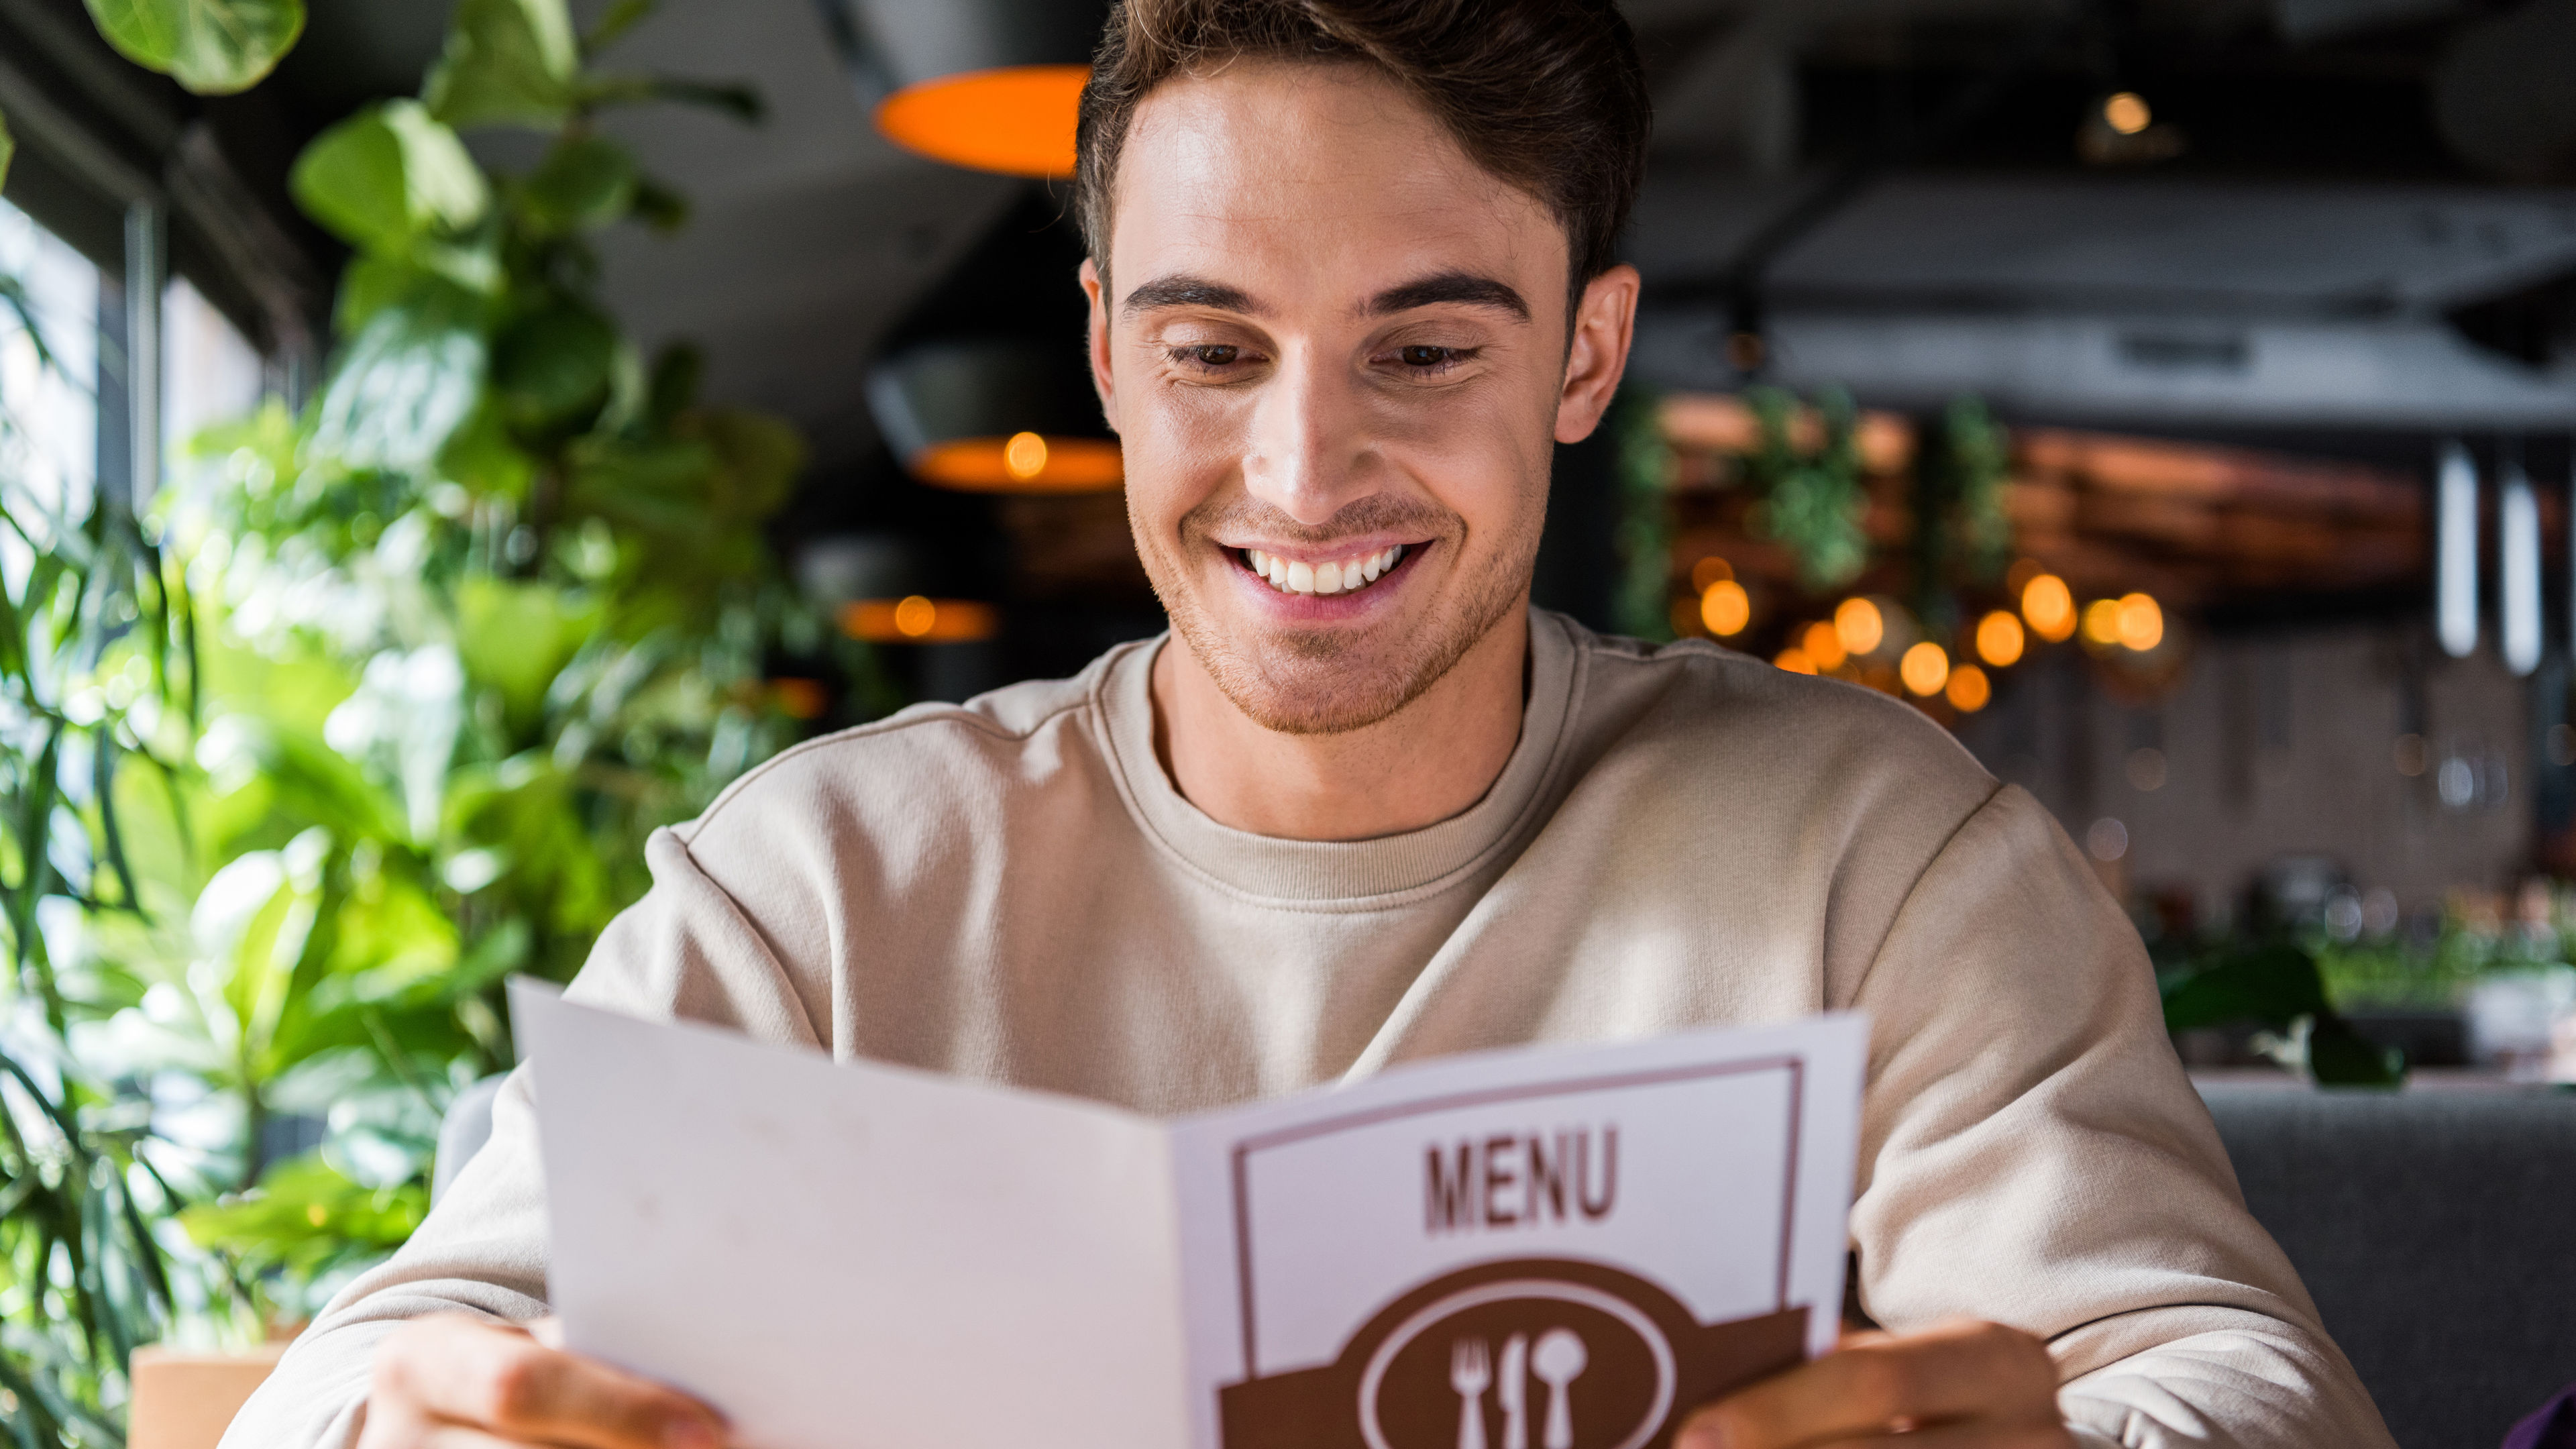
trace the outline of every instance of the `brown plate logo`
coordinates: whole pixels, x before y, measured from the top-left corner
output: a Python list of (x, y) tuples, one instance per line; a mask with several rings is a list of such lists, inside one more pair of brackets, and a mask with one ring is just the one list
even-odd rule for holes
[(1368, 1360), (1358, 1388), (1359, 1425), (1369, 1449), (1426, 1449), (1453, 1444), (1464, 1449), (1642, 1449), (1671, 1410), (1677, 1383), (1672, 1345), (1651, 1318), (1621, 1298), (1583, 1284), (1519, 1278), (1458, 1291), (1422, 1309), (1387, 1336)]
[(1807, 1310), (1796, 1308), (1715, 1324), (1699, 1324), (1670, 1292), (1606, 1264), (1564, 1259), (1519, 1259), (1473, 1265), (1417, 1286), (1386, 1305), (1347, 1340), (1335, 1362), (1248, 1380), (1218, 1391), (1223, 1449), (1663, 1449), (1682, 1416), (1714, 1396), (1800, 1360)]

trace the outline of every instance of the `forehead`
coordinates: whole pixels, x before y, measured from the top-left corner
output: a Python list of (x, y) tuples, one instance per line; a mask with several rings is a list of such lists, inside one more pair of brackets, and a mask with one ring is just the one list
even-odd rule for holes
[(1382, 74), (1365, 65), (1245, 61), (1208, 76), (1181, 76), (1159, 86), (1138, 106), (1118, 162), (1111, 219), (1110, 270), (1123, 286), (1176, 270), (1211, 277), (1271, 298), (1347, 302), (1395, 282), (1452, 270), (1509, 279), (1538, 296), (1560, 284), (1568, 260), (1565, 236), (1543, 204), (1475, 163), (1433, 115)]

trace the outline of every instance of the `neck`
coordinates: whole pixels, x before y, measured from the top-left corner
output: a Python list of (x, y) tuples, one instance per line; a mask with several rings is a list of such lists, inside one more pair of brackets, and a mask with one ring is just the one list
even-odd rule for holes
[(1363, 840), (1420, 829), (1461, 813), (1481, 798), (1498, 778), (1518, 740), (1523, 711), (1528, 619), (1526, 605), (1516, 607), (1429, 689), (1384, 721), (1337, 734), (1286, 734), (1261, 726), (1233, 706), (1193, 652), (1177, 637), (1158, 653), (1152, 677), (1157, 753), (1183, 796), (1220, 824), (1268, 837), (1320, 841)]

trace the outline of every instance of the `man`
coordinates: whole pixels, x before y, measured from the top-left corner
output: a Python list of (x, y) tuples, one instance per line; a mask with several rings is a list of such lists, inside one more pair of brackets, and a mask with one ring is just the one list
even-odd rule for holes
[[(2222, 1149), (2163, 1037), (2148, 963), (2126, 923), (2046, 814), (1897, 702), (1695, 643), (1657, 649), (1597, 637), (1527, 604), (1553, 449), (1597, 427), (1626, 360), (1639, 281), (1610, 251), (1635, 187), (1647, 117), (1631, 39), (1609, 0), (1128, 0), (1113, 18), (1085, 104), (1078, 200), (1089, 236), (1090, 365), (1125, 452), (1134, 540), (1174, 626), (1170, 638), (1117, 649), (1074, 680), (1015, 686), (961, 708), (926, 707), (789, 752), (650, 848), (656, 886), (605, 935), (573, 994), (630, 1011), (722, 1022), (762, 1037), (1178, 1113), (1367, 1073), (1392, 1062), (1511, 1042), (1616, 1038), (1852, 1007), (1874, 1023), (1853, 1237), (1861, 1306), (1888, 1327), (1699, 1412), (1678, 1440), (1687, 1449), (1849, 1445), (2385, 1445), (2385, 1432), (2281, 1255), (2241, 1208)], [(410, 1246), (317, 1319), (228, 1439), (229, 1445), (714, 1447), (722, 1422), (696, 1403), (543, 1342), (545, 1238), (532, 1113), (524, 1074), (502, 1096), (493, 1137)]]

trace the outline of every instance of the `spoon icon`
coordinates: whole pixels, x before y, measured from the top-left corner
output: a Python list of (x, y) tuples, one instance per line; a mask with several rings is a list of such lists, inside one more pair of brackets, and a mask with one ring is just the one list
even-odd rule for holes
[(1538, 1338), (1531, 1355), (1531, 1370), (1547, 1386), (1548, 1396), (1542, 1440), (1543, 1449), (1574, 1449), (1569, 1386), (1586, 1368), (1589, 1355), (1580, 1336), (1567, 1328), (1552, 1328)]

